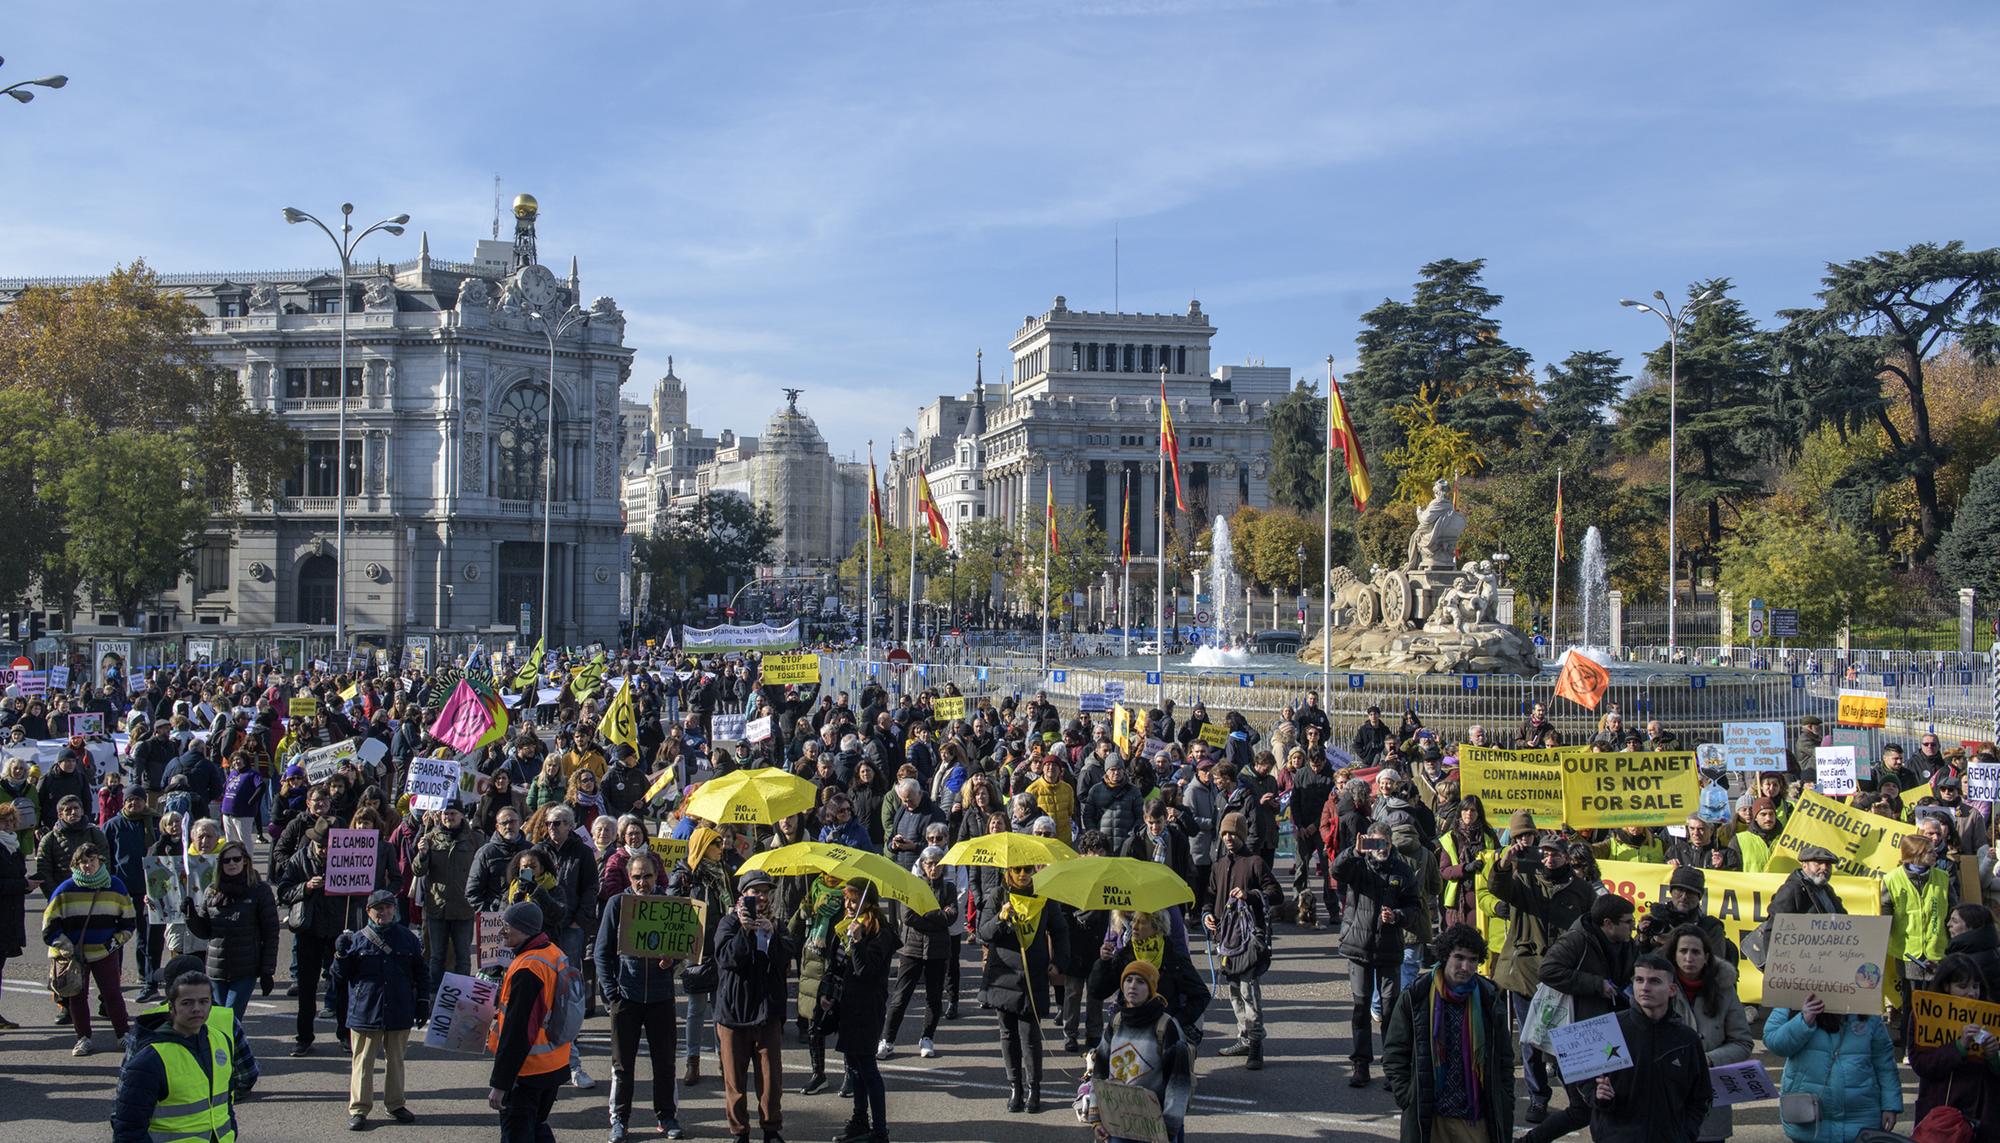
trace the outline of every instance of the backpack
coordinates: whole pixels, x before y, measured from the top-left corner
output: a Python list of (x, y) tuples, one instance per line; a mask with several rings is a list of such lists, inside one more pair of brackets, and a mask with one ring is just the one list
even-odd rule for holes
[(1931, 1109), (1915, 1127), (1910, 1137), (1918, 1143), (1972, 1143), (1975, 1133), (1972, 1122), (1958, 1109), (1946, 1103)]
[(586, 1002), (585, 986), (582, 974), (565, 955), (556, 968), (556, 984), (553, 1001), (544, 1021), (544, 1032), (549, 1043), (558, 1047), (572, 1044), (579, 1033), (585, 1016)]

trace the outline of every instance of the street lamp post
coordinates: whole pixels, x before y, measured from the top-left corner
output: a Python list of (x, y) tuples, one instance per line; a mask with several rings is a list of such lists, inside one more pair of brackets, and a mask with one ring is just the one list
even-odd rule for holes
[[(31, 102), (35, 97), (35, 93), (24, 89), (31, 87), (41, 87), (51, 89), (61, 89), (69, 82), (66, 75), (54, 74), (22, 81), (0, 88), (0, 95), (6, 95), (23, 104)], [(0, 65), (4, 65), (4, 59), (0, 59)]]
[(544, 481), (545, 488), (542, 557), (540, 635), (543, 647), (547, 647), (549, 634), (553, 484), (555, 460), (556, 356), (556, 342), (572, 329), (588, 324), (589, 314), (573, 303), (566, 311), (553, 317), (534, 311), (530, 316), (541, 324), (549, 346), (549, 364), (547, 394), (547, 421), (545, 434)]
[(1301, 604), (1299, 609), (1300, 613), (1299, 618), (1302, 636), (1305, 632), (1304, 611), (1303, 601), (1305, 588), (1304, 579), (1304, 569), (1307, 552), (1302, 541), (1295, 550), (1299, 569), (1298, 584), (1298, 591)]
[(345, 573), (347, 550), (345, 544), (346, 491), (346, 425), (348, 382), (346, 370), (348, 333), (349, 287), (353, 251), (363, 239), (377, 230), (400, 237), (411, 216), (403, 213), (377, 222), (354, 234), (351, 219), (354, 206), (343, 202), (340, 234), (337, 238), (327, 225), (311, 214), (289, 207), (283, 209), (283, 216), (288, 225), (309, 222), (318, 227), (335, 246), (339, 258), (340, 276), (337, 386), (338, 394), (336, 465), (336, 595), (334, 644), (336, 651), (345, 650)]
[(1678, 339), (1695, 312), (1718, 295), (1718, 289), (1708, 289), (1675, 310), (1660, 290), (1653, 291), (1654, 302), (1650, 304), (1622, 298), (1619, 305), (1659, 316), (1668, 330), (1670, 342), (1669, 415), (1669, 558), (1667, 628), (1667, 660), (1671, 663), (1675, 658), (1678, 563), (1677, 558), (1677, 387)]

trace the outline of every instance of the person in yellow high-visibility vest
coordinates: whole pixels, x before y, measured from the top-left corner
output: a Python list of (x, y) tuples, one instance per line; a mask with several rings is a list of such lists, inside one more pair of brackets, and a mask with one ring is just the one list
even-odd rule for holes
[(571, 1045), (551, 1043), (544, 1022), (555, 1006), (563, 954), (543, 932), (544, 919), (540, 907), (529, 900), (512, 904), (503, 915), (502, 942), (515, 953), (501, 984), (498, 1016), (486, 1043), (494, 1058), (489, 1080), (489, 1106), (502, 1114), (502, 1139), (509, 1142), (552, 1138), (546, 1123), (559, 1088), (567, 1076), (571, 1058)]
[(170, 1022), (147, 1032), (122, 1067), (112, 1119), (114, 1143), (176, 1143), (196, 1141), (235, 1143), (237, 1129), (232, 1093), (236, 1046), (234, 1037), (211, 1026), (209, 1019), (214, 1003), (214, 985), (205, 975), (191, 971), (174, 980), (166, 991)]

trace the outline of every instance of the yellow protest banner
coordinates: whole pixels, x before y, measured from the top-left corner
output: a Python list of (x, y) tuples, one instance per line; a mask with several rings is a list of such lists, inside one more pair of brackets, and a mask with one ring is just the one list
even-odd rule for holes
[(2000, 1004), (1971, 1000), (1940, 992), (1916, 991), (1911, 996), (1911, 1015), (1914, 1022), (1914, 1048), (1922, 1049), (1940, 1046), (1957, 1039), (1965, 1027), (1973, 1026), (2000, 1037)]
[(1562, 758), (1552, 751), (1532, 750), (1509, 750), (1465, 744), (1458, 747), (1461, 794), (1480, 796), (1490, 820), (1500, 821), (1519, 808), (1531, 811), (1539, 827), (1550, 828), (1561, 822), (1564, 814)]
[(932, 707), (933, 718), (942, 721), (949, 721), (965, 718), (966, 700), (961, 696), (945, 696), (933, 700)]
[(812, 684), (821, 681), (819, 658), (813, 653), (766, 654), (761, 662), (762, 682), (767, 685)]
[(1849, 875), (1877, 877), (1894, 869), (1900, 859), (1897, 846), (1901, 838), (1918, 831), (1913, 826), (1852, 807), (1811, 790), (1805, 790), (1773, 847), (1766, 871), (1784, 874), (1798, 867), (1797, 854), (1806, 845), (1823, 846), (1838, 858), (1837, 871)]
[(645, 802), (650, 803), (675, 785), (677, 766), (671, 765), (659, 773), (649, 785), (645, 795)]
[(1205, 723), (1200, 730), (1200, 740), (1204, 745), (1221, 749), (1227, 745), (1228, 731), (1219, 723)]
[(1590, 829), (1680, 824), (1699, 807), (1700, 785), (1693, 752), (1620, 752), (1571, 754), (1562, 757), (1564, 820), (1574, 829)]
[(1132, 723), (1131, 712), (1122, 704), (1116, 704), (1113, 709), (1113, 739), (1120, 753), (1129, 757), (1131, 753)]
[(1933, 781), (1927, 781), (1921, 785), (1904, 791), (1900, 799), (1904, 807), (1903, 816), (1904, 821), (1914, 822), (1916, 808), (1923, 799), (1935, 797)]
[[(1763, 923), (1770, 902), (1787, 878), (1787, 874), (1730, 872), (1704, 869), (1705, 889), (1703, 912), (1720, 920), (1729, 939), (1740, 945), (1744, 935)], [(1598, 871), (1607, 891), (1633, 901), (1642, 919), (1651, 904), (1664, 900), (1672, 870), (1664, 864), (1599, 860)], [(1834, 875), (1829, 883), (1850, 915), (1877, 915), (1880, 910), (1879, 884), (1872, 878)], [(1762, 975), (1747, 957), (1739, 962), (1738, 996), (1746, 1003), (1759, 1003), (1762, 995)]]
[(1887, 695), (1881, 692), (1842, 689), (1839, 693), (1836, 720), (1840, 725), (1879, 728), (1885, 726), (1887, 709)]
[(652, 837), (648, 839), (649, 846), (670, 872), (679, 863), (685, 860), (690, 843), (684, 839)]

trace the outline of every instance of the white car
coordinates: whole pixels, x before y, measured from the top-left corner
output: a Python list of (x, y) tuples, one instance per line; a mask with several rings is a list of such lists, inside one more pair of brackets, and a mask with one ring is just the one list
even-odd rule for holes
[(1139, 643), (1136, 647), (1134, 653), (1143, 656), (1158, 656), (1161, 652), (1160, 643), (1156, 640), (1150, 640)]

